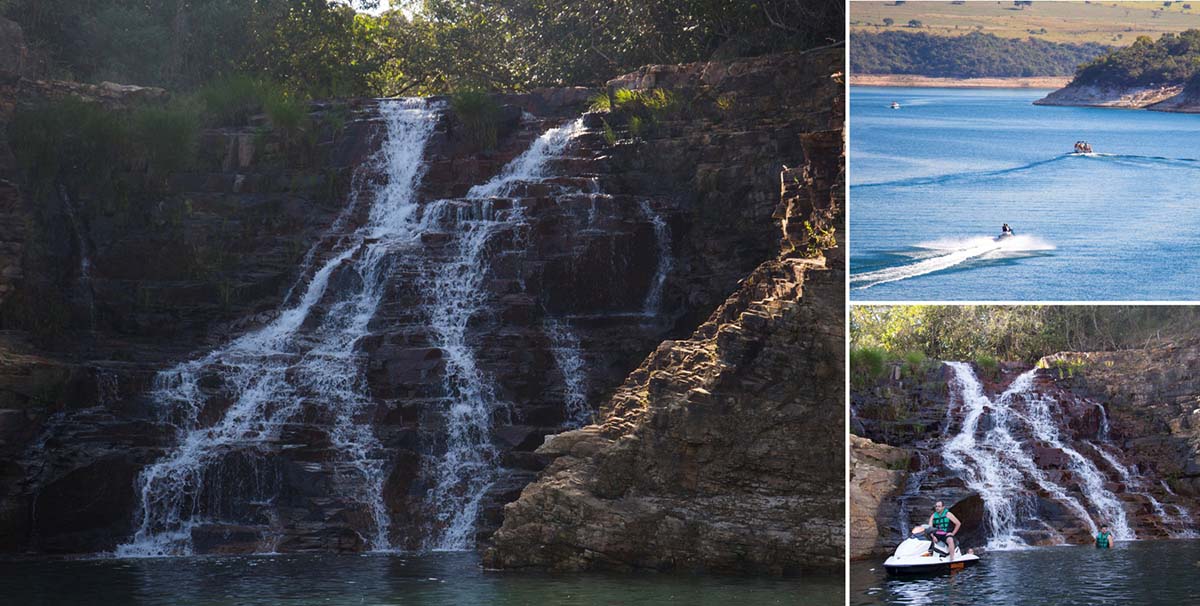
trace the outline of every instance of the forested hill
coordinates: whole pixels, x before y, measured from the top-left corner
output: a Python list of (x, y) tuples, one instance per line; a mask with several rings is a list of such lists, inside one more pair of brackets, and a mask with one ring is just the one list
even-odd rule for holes
[(850, 68), (852, 74), (905, 74), (956, 78), (1066, 76), (1074, 74), (1079, 66), (1109, 51), (1110, 47), (1094, 43), (1078, 44), (1056, 43), (1035, 39), (1014, 39), (976, 32), (962, 36), (944, 37), (918, 32), (888, 31), (876, 33), (856, 31), (850, 41)]
[(510, 91), (542, 86), (595, 85), (645, 64), (686, 62), (764, 54), (822, 46), (845, 39), (843, 0), (765, 0), (754, 3), (677, 2), (673, 0), (574, 0), (565, 3), (540, 0), (434, 0), (391, 2), (406, 9), (380, 12), (380, 0), (0, 0), (0, 16), (20, 24), (30, 55), (25, 63), (39, 77), (97, 83), (103, 80), (188, 91), (234, 74), (272, 81), (306, 96), (419, 95), (466, 88)]
[(1194, 91), (1200, 94), (1200, 30), (1192, 29), (1179, 34), (1164, 34), (1157, 42), (1146, 36), (1141, 36), (1130, 46), (1113, 51), (1081, 67), (1072, 85), (1092, 85), (1117, 87), (1179, 85), (1188, 83), (1189, 92)]

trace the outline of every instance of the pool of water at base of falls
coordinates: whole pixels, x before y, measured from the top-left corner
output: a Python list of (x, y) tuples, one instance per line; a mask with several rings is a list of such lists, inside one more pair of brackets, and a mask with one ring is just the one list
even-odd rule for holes
[(470, 552), (437, 552), (419, 555), (362, 554), (358, 555), (309, 554), (244, 556), (204, 556), (161, 558), (0, 561), (0, 603), (28, 606), (55, 605), (299, 605), (415, 605), (422, 606), (593, 605), (644, 605), (675, 604), (692, 606), (747, 605), (830, 606), (845, 604), (842, 575), (788, 579), (647, 573), (629, 574), (560, 574), (483, 570), (478, 555)]
[(1167, 605), (1200, 603), (1200, 540), (1162, 540), (1118, 543), (1115, 549), (1102, 550), (1089, 546), (1038, 547), (1017, 551), (995, 551), (982, 554), (980, 564), (959, 573), (918, 577), (888, 577), (882, 565), (884, 557), (850, 564), (850, 605), (855, 606), (896, 605), (949, 606), (1033, 605), (1073, 606), (1112, 605)]

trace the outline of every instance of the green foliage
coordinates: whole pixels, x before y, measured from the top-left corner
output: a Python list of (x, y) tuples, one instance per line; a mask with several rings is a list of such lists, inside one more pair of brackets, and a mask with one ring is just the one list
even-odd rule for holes
[(833, 226), (814, 226), (811, 222), (806, 220), (804, 224), (806, 236), (806, 248), (805, 253), (807, 257), (813, 258), (821, 255), (823, 251), (835, 247), (837, 243), (836, 240), (835, 230)]
[(131, 144), (128, 125), (122, 117), (99, 106), (73, 97), (66, 98), (30, 109), (18, 109), (9, 125), (10, 143), (28, 182), (38, 189), (50, 188), (57, 182), (72, 188), (83, 183), (107, 179), (116, 168), (120, 160), (126, 157)]
[(849, 357), (849, 364), (852, 383), (859, 385), (869, 384), (882, 378), (888, 357), (887, 351), (878, 347), (860, 347), (851, 349)]
[(851, 307), (850, 329), (852, 346), (857, 347), (876, 347), (896, 356), (919, 351), (929, 358), (940, 360), (975, 360), (981, 356), (989, 356), (998, 360), (1034, 363), (1045, 356), (1064, 351), (1103, 351), (1140, 347), (1174, 336), (1200, 333), (1200, 309), (1185, 307), (1135, 306), (925, 306), (858, 306)]
[(924, 370), (927, 363), (927, 357), (922, 351), (911, 351), (903, 354), (902, 357), (906, 370), (910, 376), (917, 376), (920, 372)]
[(977, 368), (986, 376), (992, 378), (996, 377), (999, 366), (999, 362), (996, 357), (988, 354), (981, 354), (975, 357), (974, 362)]
[(249, 123), (249, 119), (261, 111), (264, 86), (261, 81), (244, 74), (234, 74), (216, 80), (205, 85), (197, 93), (204, 106), (206, 116), (212, 124), (223, 126), (242, 126)]
[(1086, 366), (1086, 360), (1081, 357), (1072, 357), (1065, 356), (1053, 358), (1051, 366), (1057, 373), (1059, 379), (1072, 378)]
[(632, 138), (638, 138), (642, 135), (644, 122), (642, 118), (636, 115), (629, 118), (627, 127)]
[(272, 127), (283, 134), (286, 140), (290, 140), (294, 134), (306, 128), (308, 123), (310, 104), (309, 100), (293, 93), (288, 92), (277, 86), (265, 87), (262, 101), (263, 109)]
[(607, 121), (603, 121), (603, 133), (604, 139), (607, 145), (612, 146), (617, 142), (618, 138), (613, 128)]
[(594, 95), (589, 98), (589, 110), (593, 112), (599, 112), (610, 111), (612, 108), (612, 101), (606, 92), (602, 92)]
[(372, 15), (355, 11), (379, 0), (336, 1), (326, 0), (89, 0), (85, 2), (53, 2), (46, 0), (3, 0), (0, 13), (23, 26), (29, 46), (48, 58), (56, 76), (95, 82), (105, 79), (191, 91), (213, 80), (239, 72), (274, 81), (311, 96), (388, 95), (443, 93), (470, 83), (493, 90), (515, 90), (568, 84), (595, 85), (645, 64), (691, 62), (719, 56), (747, 56), (819, 46), (842, 39), (845, 7), (842, 0), (764, 0), (753, 3), (658, 0), (582, 0), (567, 3), (542, 0), (435, 0), (404, 3), (404, 9)]
[(1111, 52), (1080, 67), (1073, 83), (1084, 85), (1135, 86), (1169, 85), (1194, 84), (1191, 80), (1200, 73), (1200, 29), (1191, 29), (1179, 34), (1165, 34), (1156, 42), (1148, 36), (1139, 36), (1132, 45)]
[(945, 37), (916, 32), (886, 31), (881, 33), (857, 32), (850, 39), (850, 68), (852, 73), (873, 74), (912, 74), (939, 77), (1007, 77), (1062, 76), (1073, 74), (1079, 65), (1105, 53), (1110, 48), (1097, 44), (1061, 44), (1030, 38), (1026, 40), (1008, 39), (978, 32), (955, 37)]
[(130, 118), (131, 132), (141, 153), (146, 157), (151, 174), (162, 175), (181, 170), (193, 160), (198, 139), (199, 127), (199, 116), (196, 108), (186, 104), (177, 104), (169, 107), (146, 107), (135, 110)]
[(496, 147), (497, 141), (500, 107), (492, 95), (482, 91), (474, 90), (466, 90), (454, 93), (451, 97), (451, 106), (455, 114), (463, 125), (465, 138), (478, 150), (491, 150)]

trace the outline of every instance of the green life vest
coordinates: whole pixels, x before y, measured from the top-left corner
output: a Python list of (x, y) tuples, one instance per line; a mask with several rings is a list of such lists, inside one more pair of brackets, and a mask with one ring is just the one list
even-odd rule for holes
[(951, 530), (952, 524), (948, 516), (948, 509), (944, 509), (940, 512), (935, 512), (933, 515), (933, 526), (938, 530), (949, 532)]
[(1102, 532), (1097, 535), (1096, 540), (1096, 546), (1099, 548), (1109, 548), (1110, 546), (1109, 538), (1111, 535), (1111, 533)]

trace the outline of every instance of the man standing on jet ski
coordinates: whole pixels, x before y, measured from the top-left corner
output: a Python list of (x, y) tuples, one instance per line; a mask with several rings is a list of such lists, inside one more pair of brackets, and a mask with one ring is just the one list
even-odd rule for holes
[(954, 537), (961, 527), (961, 522), (948, 510), (944, 506), (942, 501), (935, 502), (935, 510), (929, 520), (929, 525), (935, 529), (930, 533), (936, 540), (940, 540), (946, 542), (949, 548), (949, 559), (953, 562), (955, 551), (955, 541)]

